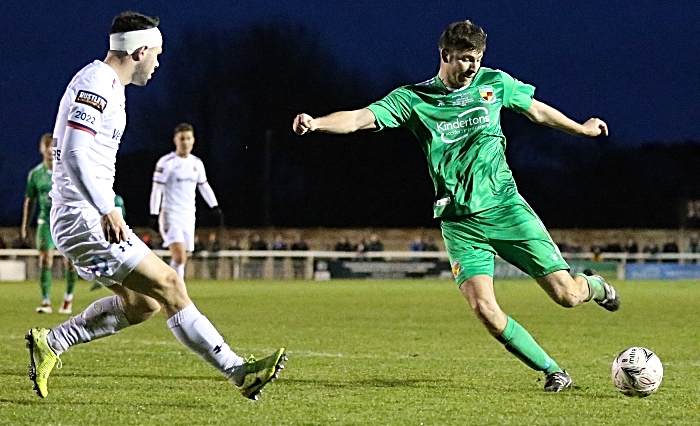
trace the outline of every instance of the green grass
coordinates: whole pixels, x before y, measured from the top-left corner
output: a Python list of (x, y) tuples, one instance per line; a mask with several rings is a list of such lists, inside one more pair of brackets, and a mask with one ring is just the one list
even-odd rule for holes
[[(31, 326), (54, 326), (64, 319), (56, 314), (41, 317), (33, 312), (40, 292), (34, 283), (0, 283), (0, 424), (125, 425), (135, 424), (160, 425), (326, 425), (330, 424), (425, 425), (543, 425), (700, 424), (700, 374), (697, 282), (626, 282), (616, 285), (622, 296), (622, 310), (612, 314), (591, 303), (569, 310), (557, 306), (530, 280), (497, 282), (497, 293), (503, 309), (525, 326), (556, 361), (573, 375), (575, 388), (562, 394), (543, 394), (542, 375), (526, 368), (489, 335), (478, 322), (451, 281), (215, 282), (192, 281), (187, 285), (199, 309), (210, 318), (237, 353), (263, 355), (282, 345), (288, 348), (290, 359), (280, 379), (269, 385), (257, 403), (242, 398), (233, 386), (174, 339), (161, 316), (109, 338), (74, 347), (63, 355), (64, 368), (52, 372), (47, 400), (36, 397), (26, 376), (28, 357), (22, 337)], [(610, 380), (610, 364), (618, 351), (639, 344), (657, 352), (665, 366), (665, 378), (658, 392), (646, 399), (632, 399), (617, 393)], [(87, 292), (88, 283), (78, 285), (74, 310), (84, 309), (93, 299), (109, 294), (108, 290)], [(57, 303), (62, 281), (53, 288)]]

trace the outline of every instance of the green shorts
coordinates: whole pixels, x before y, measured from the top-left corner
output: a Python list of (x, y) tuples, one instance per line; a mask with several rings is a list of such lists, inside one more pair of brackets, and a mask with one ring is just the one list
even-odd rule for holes
[(475, 214), (466, 216), (457, 221), (445, 221), (441, 223), (442, 232), (452, 267), (452, 271), (458, 284), (471, 277), (483, 274), (493, 277), (495, 255), (499, 256), (534, 278), (540, 277), (559, 270), (568, 270), (569, 266), (563, 259), (559, 250), (539, 218), (524, 200), (517, 204), (489, 209)]
[(57, 249), (52, 239), (51, 235), (50, 226), (48, 220), (42, 219), (37, 219), (36, 245), (36, 249), (38, 250)]

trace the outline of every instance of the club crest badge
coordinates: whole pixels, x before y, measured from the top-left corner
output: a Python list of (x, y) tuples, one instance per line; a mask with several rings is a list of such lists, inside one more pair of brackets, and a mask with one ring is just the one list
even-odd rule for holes
[(484, 103), (492, 103), (496, 101), (496, 97), (492, 86), (482, 86), (478, 88), (481, 102)]
[(458, 259), (456, 259), (452, 262), (451, 266), (452, 272), (455, 277), (459, 275), (459, 274), (463, 269)]

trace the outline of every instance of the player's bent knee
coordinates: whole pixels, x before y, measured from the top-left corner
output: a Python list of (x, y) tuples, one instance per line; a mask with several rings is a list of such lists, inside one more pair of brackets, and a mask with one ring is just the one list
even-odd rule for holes
[(500, 316), (501, 311), (497, 304), (488, 301), (478, 301), (473, 305), (473, 310), (476, 315), (482, 323), (483, 323), (488, 327), (497, 326), (498, 319)]

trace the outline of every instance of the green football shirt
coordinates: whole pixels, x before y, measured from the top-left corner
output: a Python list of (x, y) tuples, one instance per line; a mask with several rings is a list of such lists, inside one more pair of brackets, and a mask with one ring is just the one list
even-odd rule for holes
[(422, 83), (397, 88), (382, 99), (368, 106), (375, 116), (379, 130), (405, 126), (417, 137), (427, 158), (430, 174), (435, 188), (434, 217), (450, 220), (494, 207), (514, 204), (519, 201), (517, 188), (505, 157), (506, 141), (500, 125), (500, 109), (504, 107), (523, 113), (531, 106), (535, 88), (519, 81), (502, 71), (482, 67), (468, 87), (455, 90), (447, 88), (437, 76)]
[(38, 199), (38, 219), (42, 219), (48, 222), (52, 203), (49, 193), (52, 186), (52, 171), (45, 167), (46, 166), (42, 162), (29, 171), (27, 182), (27, 186), (25, 192), (25, 198)]

